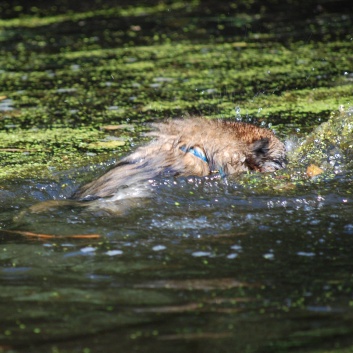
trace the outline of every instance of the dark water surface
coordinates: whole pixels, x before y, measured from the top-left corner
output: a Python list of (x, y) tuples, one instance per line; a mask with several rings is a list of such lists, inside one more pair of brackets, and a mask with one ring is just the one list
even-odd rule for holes
[[(248, 185), (241, 178), (170, 178), (152, 181), (153, 198), (122, 202), (120, 214), (108, 214), (105, 210), (69, 205), (31, 213), (28, 208), (42, 201), (67, 199), (84, 180), (89, 180), (111, 165), (110, 155), (94, 170), (72, 166), (60, 172), (55, 169), (51, 178), (2, 179), (0, 186), (0, 352), (92, 352), (240, 352), (331, 352), (353, 352), (353, 178), (351, 146), (347, 146), (344, 163), (334, 172), (313, 180), (295, 178), (295, 174), (280, 187), (266, 188), (266, 177)], [(151, 45), (151, 37), (158, 35), (179, 43), (230, 42), (240, 40), (272, 46), (315, 40), (323, 47), (332, 46), (330, 55), (335, 59), (335, 48), (349, 47), (352, 15), (350, 2), (338, 1), (307, 2), (303, 4), (280, 2), (240, 2), (228, 7), (221, 2), (158, 2), (148, 1), (138, 6), (172, 5), (178, 15), (168, 20), (162, 14), (142, 15), (147, 31), (137, 38), (123, 28), (137, 24), (127, 14), (120, 22), (110, 21), (106, 11), (116, 3), (96, 4), (91, 8), (102, 6), (104, 13), (35, 29), (2, 26), (3, 53), (19, 60), (21, 70), (25, 70), (27, 61), (20, 54), (22, 41), (44, 60), (35, 69), (60, 70), (48, 56), (61, 50), (74, 54), (86, 39), (87, 63), (93, 59), (92, 71), (97, 65), (93, 53), (96, 48), (95, 35), (105, 39), (99, 43), (100, 49), (128, 46)], [(5, 82), (4, 94), (15, 100), (2, 100), (2, 124), (4, 131), (13, 123), (25, 129), (27, 124), (38, 129), (53, 125), (53, 116), (57, 117), (56, 123), (74, 127), (86, 123), (82, 116), (87, 115), (95, 128), (103, 123), (131, 123), (131, 120), (106, 114), (94, 121), (95, 114), (109, 106), (101, 82), (110, 72), (108, 68), (95, 83), (100, 96), (87, 96), (79, 103), (72, 101), (65, 105), (44, 93), (54, 83), (44, 78), (33, 82), (22, 79), (30, 98), (21, 100), (17, 95), (22, 83), (14, 78)], [(326, 97), (324, 89), (337, 85), (346, 102), (353, 72), (352, 59), (347, 56), (344, 67), (325, 67), (325, 79), (296, 76), (277, 75), (274, 80), (285, 108), (275, 115), (278, 135), (288, 140), (291, 133), (308, 131), (332, 110), (332, 101), (325, 101), (321, 110), (305, 108), (316, 104), (312, 95), (297, 118), (292, 118), (294, 91), (306, 88), (305, 97), (313, 90)], [(178, 94), (167, 89), (156, 94), (155, 87), (144, 86), (139, 93), (138, 102), (124, 107), (126, 115), (136, 122), (169, 116), (170, 111), (214, 112), (223, 99), (175, 108), (167, 107), (146, 112), (141, 109), (143, 95), (172, 102), (172, 92), (184, 102), (193, 102), (194, 86)], [(55, 6), (41, 7), (40, 2), (16, 2), (12, 5), (0, 2), (3, 19), (9, 21), (27, 15), (41, 20), (67, 13), (72, 6), (72, 16), (91, 10), (87, 4), (59, 2)], [(20, 116), (8, 114), (15, 109), (35, 109), (34, 104), (44, 108), (49, 121), (39, 114)], [(242, 86), (245, 101), (264, 88), (265, 81), (257, 82), (254, 78), (251, 92)], [(122, 100), (124, 85), (130, 77), (121, 77), (121, 87), (114, 82), (114, 91)], [(1, 154), (2, 169), (15, 165), (10, 156)], [(79, 234), (99, 234), (99, 239), (74, 239), (69, 236)], [(198, 61), (189, 58), (182, 70), (197, 70)], [(61, 84), (74, 85), (74, 78), (64, 72), (60, 78)], [(82, 115), (70, 120), (67, 110), (82, 107)], [(23, 232), (58, 235), (52, 239), (26, 236)], [(38, 43), (46, 38), (46, 30), (54, 38), (44, 50)], [(228, 97), (237, 97), (239, 82), (234, 82)], [(148, 75), (149, 65), (140, 68), (134, 77)], [(256, 120), (256, 115), (240, 116), (238, 111), (237, 119)], [(222, 92), (222, 77), (217, 76), (215, 86)], [(15, 70), (15, 64), (10, 61), (4, 72)], [(168, 85), (161, 71), (161, 78), (154, 83)], [(256, 66), (256, 60), (249, 54), (249, 66)], [(276, 106), (272, 95), (265, 104)], [(204, 81), (193, 84), (210, 88)], [(307, 165), (298, 167), (301, 176)], [(244, 81), (247, 77), (248, 67), (244, 66)], [(89, 21), (89, 26), (80, 25), (80, 21)], [(107, 27), (105, 31), (99, 29), (103, 22)], [(239, 12), (250, 16), (237, 16), (237, 5)], [(337, 92), (336, 108), (341, 101)], [(175, 65), (176, 76), (181, 66)], [(131, 141), (138, 139), (138, 132)]]
[[(329, 189), (321, 191), (308, 189), (291, 197), (252, 193), (247, 190), (239, 190), (235, 182), (210, 181), (198, 179), (170, 180), (157, 187), (156, 198), (122, 216), (106, 217), (71, 208), (22, 217), (19, 228), (41, 232), (46, 231), (76, 234), (91, 232), (105, 235), (102, 239), (95, 241), (62, 239), (31, 240), (1, 232), (1, 302), (3, 341), (15, 347), (15, 351), (33, 352), (56, 351), (102, 351), (183, 352), (187, 351), (278, 352), (322, 347), (328, 349), (351, 344), (353, 332), (352, 317), (352, 216), (351, 175), (339, 176), (340, 189), (336, 192)], [(20, 190), (15, 186), (9, 189), (10, 199), (1, 211), (1, 222), (6, 223), (31, 201), (13, 201)], [(22, 186), (21, 194), (41, 193), (39, 185)], [(60, 192), (59, 186), (53, 186), (51, 193)]]

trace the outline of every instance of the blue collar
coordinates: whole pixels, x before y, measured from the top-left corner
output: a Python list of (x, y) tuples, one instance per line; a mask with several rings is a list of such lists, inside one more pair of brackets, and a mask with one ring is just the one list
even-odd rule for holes
[[(180, 150), (186, 153), (190, 153), (194, 155), (196, 157), (200, 159), (206, 163), (209, 164), (209, 160), (207, 158), (205, 154), (198, 150), (192, 147), (188, 149), (187, 150), (186, 146), (182, 146), (181, 145)], [(221, 166), (218, 170), (219, 173), (222, 178), (226, 177), (226, 175), (224, 172), (222, 167)], [(211, 170), (215, 168), (210, 168)]]
[(190, 153), (197, 157), (198, 158), (207, 163), (208, 163), (208, 159), (206, 158), (205, 154), (204, 154), (198, 150), (197, 150), (192, 147), (188, 149), (184, 146), (181, 146), (180, 149), (181, 150), (186, 153)]

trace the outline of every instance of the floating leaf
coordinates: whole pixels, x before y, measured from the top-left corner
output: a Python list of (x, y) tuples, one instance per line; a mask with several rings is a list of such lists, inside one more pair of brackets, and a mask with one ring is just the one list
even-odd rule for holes
[(306, 172), (307, 176), (312, 177), (314, 177), (323, 173), (324, 171), (324, 170), (317, 166), (313, 164), (312, 164), (310, 165), (309, 165)]
[(90, 149), (96, 150), (97, 149), (114, 149), (125, 145), (125, 141), (119, 140), (113, 140), (111, 141), (101, 141), (88, 144), (87, 148)]
[(21, 235), (27, 237), (32, 237), (40, 239), (51, 239), (56, 238), (77, 239), (97, 239), (101, 237), (101, 235), (97, 234), (84, 234), (64, 235), (59, 235), (49, 234), (37, 233), (28, 231), (12, 230), (3, 230), (4, 232), (16, 234)]
[(103, 130), (111, 131), (118, 130), (129, 130), (133, 131), (134, 129), (134, 125), (130, 124), (121, 124), (117, 125), (109, 125), (101, 126), (100, 129)]

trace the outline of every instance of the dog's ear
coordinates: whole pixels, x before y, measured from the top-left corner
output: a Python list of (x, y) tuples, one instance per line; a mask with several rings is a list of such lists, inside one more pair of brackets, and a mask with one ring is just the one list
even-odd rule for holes
[(251, 148), (254, 160), (256, 165), (260, 165), (263, 160), (267, 158), (269, 151), (269, 139), (267, 138), (263, 138), (254, 142), (253, 141)]

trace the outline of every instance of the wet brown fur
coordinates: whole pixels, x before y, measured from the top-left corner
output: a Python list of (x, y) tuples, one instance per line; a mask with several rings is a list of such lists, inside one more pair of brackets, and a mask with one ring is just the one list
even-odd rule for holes
[[(218, 172), (223, 175), (227, 175), (249, 171), (270, 172), (285, 167), (285, 148), (283, 143), (268, 129), (258, 127), (250, 124), (220, 120), (208, 120), (201, 117), (173, 120), (162, 123), (153, 124), (156, 130), (149, 134), (155, 138), (152, 142), (139, 148), (133, 153), (119, 161), (112, 169), (99, 178), (83, 186), (73, 195), (73, 199), (80, 200), (91, 200), (99, 198), (107, 198), (120, 199), (124, 196), (117, 197), (120, 191), (132, 185), (138, 184), (159, 175), (206, 176), (214, 172)], [(190, 152), (192, 149), (205, 157), (206, 161)]]

